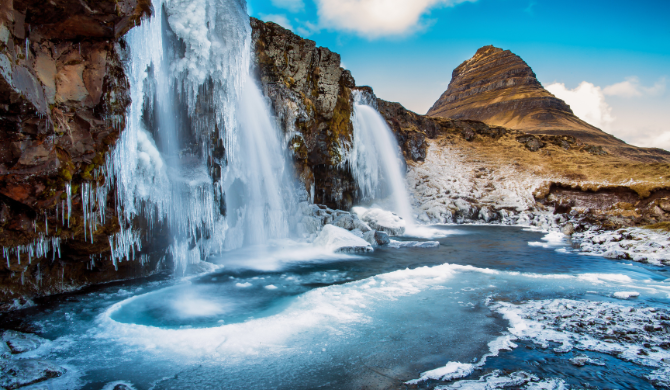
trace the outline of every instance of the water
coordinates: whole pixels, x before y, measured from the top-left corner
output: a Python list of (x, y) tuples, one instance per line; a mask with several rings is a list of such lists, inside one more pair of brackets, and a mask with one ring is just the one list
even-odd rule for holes
[[(307, 245), (275, 240), (270, 248), (248, 247), (211, 260), (222, 267), (213, 273), (180, 281), (169, 279), (119, 283), (51, 300), (36, 307), (1, 317), (2, 327), (33, 330), (54, 342), (44, 354), (71, 371), (60, 380), (74, 388), (96, 389), (111, 381), (131, 381), (137, 389), (266, 388), (406, 388), (405, 381), (420, 378), (423, 373), (452, 363), (477, 364), (491, 349), (490, 343), (504, 344), (508, 328), (518, 327), (503, 310), (504, 306), (565, 299), (595, 307), (598, 302), (624, 307), (670, 309), (669, 273), (665, 269), (580, 255), (572, 252), (568, 243), (542, 240), (544, 234), (513, 227), (471, 226), (433, 227), (447, 234), (438, 249), (384, 248), (362, 256), (333, 255)], [(565, 354), (553, 351), (558, 344), (549, 341), (546, 349), (531, 341), (515, 340), (517, 348), (501, 351), (466, 379), (475, 380), (500, 368), (502, 376), (521, 370), (542, 380), (562, 380), (570, 387), (652, 389), (648, 376), (656, 369), (611, 354), (573, 349)], [(576, 367), (567, 360), (585, 354), (607, 365)], [(639, 299), (624, 301), (611, 297), (616, 291), (639, 291)], [(431, 379), (418, 384), (422, 389), (455, 383)], [(635, 312), (623, 315), (632, 320)]]
[(414, 225), (414, 217), (404, 175), (404, 161), (394, 135), (385, 120), (376, 109), (372, 98), (362, 91), (354, 91), (354, 115), (353, 119), (354, 131), (354, 145), (347, 162), (358, 187), (361, 202), (383, 201), (386, 197), (387, 208), (399, 215), (406, 223), (410, 227)]
[[(107, 166), (108, 184), (116, 183), (117, 214), (121, 216), (121, 232), (110, 240), (114, 261), (133, 260), (140, 251), (143, 236), (159, 226), (170, 230), (169, 254), (173, 256), (176, 274), (184, 275), (189, 266), (219, 252), (288, 235), (290, 231), (287, 215), (293, 204), (291, 174), (285, 162), (286, 152), (279, 142), (279, 131), (266, 102), (249, 74), (251, 50), (251, 30), (244, 0), (153, 0), (154, 16), (125, 36), (129, 47), (128, 70), (132, 99), (126, 126)], [(146, 231), (136, 230), (138, 220), (145, 221)]]

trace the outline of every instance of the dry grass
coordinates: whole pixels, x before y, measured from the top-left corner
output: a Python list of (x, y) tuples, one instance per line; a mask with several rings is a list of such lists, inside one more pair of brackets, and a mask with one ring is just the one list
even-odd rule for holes
[(670, 163), (643, 163), (615, 155), (597, 156), (574, 149), (567, 150), (552, 144), (548, 144), (538, 152), (531, 152), (518, 142), (513, 134), (508, 134), (497, 140), (479, 135), (471, 143), (456, 134), (450, 134), (438, 140), (438, 144), (445, 143), (462, 150), (473, 158), (484, 160), (491, 164), (511, 164), (520, 170), (524, 170), (532, 174), (545, 177), (549, 180), (585, 190), (597, 190), (605, 188), (627, 187), (638, 193), (642, 199), (648, 197), (652, 191), (664, 188), (670, 188)]
[(662, 223), (658, 223), (651, 225), (645, 226), (645, 228), (650, 229), (658, 230), (662, 230), (668, 232), (670, 232), (670, 222), (660, 222)]

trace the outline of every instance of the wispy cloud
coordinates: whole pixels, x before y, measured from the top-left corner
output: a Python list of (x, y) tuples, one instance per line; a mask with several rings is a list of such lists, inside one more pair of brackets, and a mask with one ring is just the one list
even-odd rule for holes
[(260, 18), (264, 21), (269, 22), (273, 22), (283, 27), (292, 31), (294, 31), (294, 30), (293, 26), (289, 20), (285, 15), (279, 14), (259, 14)]
[(638, 78), (633, 76), (621, 82), (605, 87), (603, 91), (605, 95), (629, 98), (641, 97), (646, 95), (651, 96), (660, 96), (664, 94), (666, 89), (666, 78), (664, 77), (660, 79), (651, 87), (646, 87), (642, 86)]
[(303, 0), (271, 0), (271, 2), (274, 6), (279, 8), (284, 9), (290, 12), (301, 12), (304, 8), (304, 4)]
[(402, 35), (416, 31), (423, 27), (425, 22), (420, 19), (432, 9), (440, 6), (444, 7), (453, 6), (465, 2), (473, 2), (477, 0), (315, 0), (320, 25), (324, 27), (344, 31), (352, 32), (358, 35), (372, 39), (384, 36), (394, 36)]
[[(662, 113), (638, 112), (640, 106), (660, 104), (658, 98), (665, 94), (666, 86), (666, 77), (659, 79), (653, 86), (647, 87), (641, 85), (637, 77), (630, 77), (624, 81), (602, 88), (584, 80), (576, 89), (569, 89), (562, 83), (552, 83), (545, 88), (556, 96), (569, 104), (576, 116), (590, 124), (600, 128), (634, 145), (645, 147), (656, 147), (670, 150), (670, 129), (665, 125), (668, 121), (668, 113)], [(637, 99), (637, 108), (630, 108), (631, 102), (616, 104), (616, 101), (607, 102), (610, 97)]]
[(607, 129), (614, 120), (612, 113), (612, 109), (606, 101), (602, 88), (591, 83), (583, 81), (577, 88), (570, 90), (562, 83), (555, 83), (547, 86), (546, 89), (560, 99), (566, 102), (571, 108), (576, 116), (590, 124), (600, 128)]

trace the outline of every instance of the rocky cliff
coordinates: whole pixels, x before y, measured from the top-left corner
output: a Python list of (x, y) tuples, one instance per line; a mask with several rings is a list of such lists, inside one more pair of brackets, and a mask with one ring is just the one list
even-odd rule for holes
[(483, 121), (491, 125), (503, 126), (533, 134), (564, 135), (575, 137), (588, 144), (604, 148), (604, 152), (608, 152), (645, 162), (661, 161), (670, 162), (670, 153), (659, 149), (648, 149), (631, 146), (576, 117), (568, 105), (543, 88), (532, 69), (518, 56), (508, 50), (504, 50), (491, 46), (486, 46), (479, 49), (474, 56), (461, 64), (452, 72), (452, 79), (446, 92), (439, 98), (428, 112), (428, 116), (458, 119), (467, 119)]
[(270, 98), (274, 110), (280, 121), (294, 158), (296, 170), (307, 191), (311, 193), (315, 203), (327, 205), (334, 208), (349, 209), (354, 202), (355, 184), (351, 175), (344, 165), (345, 156), (352, 142), (353, 129), (351, 119), (353, 108), (352, 89), (356, 84), (350, 72), (340, 67), (340, 55), (322, 47), (317, 47), (314, 41), (304, 39), (272, 22), (266, 23), (251, 17), (252, 35), (255, 52), (255, 62), (265, 94)]
[[(114, 144), (125, 124), (125, 111), (130, 101), (127, 81), (123, 67), (124, 45), (118, 39), (152, 12), (150, 0), (86, 2), (74, 0), (3, 0), (0, 5), (0, 154), (0, 243), (3, 247), (3, 260), (0, 264), (0, 291), (5, 301), (13, 297), (61, 292), (84, 285), (145, 274), (147, 269), (136, 263), (123, 263), (116, 273), (109, 257), (109, 237), (118, 230), (113, 198), (101, 199), (99, 207), (92, 209), (90, 200), (106, 179), (102, 173), (106, 154)], [(83, 217), (85, 207), (89, 213), (97, 212), (105, 222), (92, 232)]]

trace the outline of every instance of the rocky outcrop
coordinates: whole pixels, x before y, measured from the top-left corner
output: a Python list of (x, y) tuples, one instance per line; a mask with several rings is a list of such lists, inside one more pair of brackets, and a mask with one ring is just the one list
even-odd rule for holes
[(353, 104), (351, 92), (355, 82), (350, 72), (340, 67), (340, 56), (326, 48), (316, 46), (315, 42), (300, 37), (274, 23), (267, 23), (251, 18), (252, 34), (255, 51), (255, 62), (265, 94), (269, 98), (287, 136), (295, 162), (296, 170), (307, 191), (312, 193), (315, 203), (325, 204), (335, 208), (349, 209), (354, 201), (355, 184), (349, 172), (342, 164), (352, 140), (353, 129), (351, 119)]
[(146, 272), (139, 264), (122, 264), (118, 272), (107, 272), (115, 267), (108, 261), (93, 262), (91, 258), (108, 259), (110, 252), (109, 237), (118, 231), (113, 199), (102, 199), (87, 211), (104, 213), (104, 223), (91, 236), (83, 219), (84, 209), (98, 186), (105, 184), (104, 169), (106, 156), (125, 125), (125, 111), (130, 102), (129, 89), (122, 62), (126, 50), (119, 38), (151, 12), (151, 2), (147, 0), (129, 0), (110, 2), (7, 0), (0, 3), (0, 138), (0, 244), (5, 248), (0, 266), (0, 290), (4, 301), (16, 296), (62, 292), (88, 284), (140, 275)]
[(670, 152), (657, 149), (638, 148), (627, 144), (576, 117), (568, 105), (543, 88), (533, 71), (520, 57), (509, 51), (491, 46), (486, 46), (479, 49), (474, 56), (461, 64), (453, 71), (452, 79), (447, 90), (435, 103), (427, 115), (434, 117), (477, 120), (485, 122), (490, 125), (500, 126), (523, 131), (527, 133), (575, 137), (581, 141), (601, 148), (596, 153), (612, 153), (639, 161), (650, 162), (658, 161), (670, 162)]
[(480, 121), (424, 116), (408, 111), (398, 103), (391, 103), (377, 99), (378, 108), (398, 138), (408, 164), (408, 186), (416, 201), (415, 208), (421, 221), (435, 223), (477, 221), (511, 223), (528, 223), (533, 221), (537, 213), (555, 213), (563, 216), (562, 221), (577, 218), (589, 226), (595, 225), (611, 229), (627, 226), (642, 226), (670, 220), (667, 202), (670, 177), (666, 173), (670, 168), (668, 163), (642, 163), (604, 152), (602, 147), (583, 143), (580, 139), (569, 135), (530, 134), (522, 131), (488, 124)]

